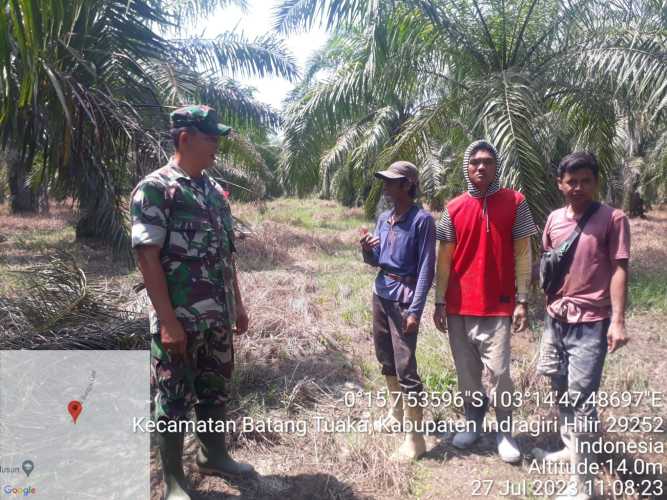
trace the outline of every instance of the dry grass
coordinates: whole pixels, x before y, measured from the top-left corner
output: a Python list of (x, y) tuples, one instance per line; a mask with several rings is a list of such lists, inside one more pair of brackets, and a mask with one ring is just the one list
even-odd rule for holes
[[(500, 463), (495, 453), (493, 436), (485, 436), (469, 453), (453, 450), (450, 435), (429, 437), (429, 455), (418, 463), (398, 465), (387, 459), (401, 437), (368, 433), (317, 433), (312, 428), (315, 416), (331, 420), (372, 421), (385, 411), (362, 403), (348, 409), (343, 399), (346, 392), (377, 390), (383, 387), (369, 334), (370, 287), (374, 271), (359, 261), (356, 227), (366, 225), (360, 209), (343, 209), (334, 203), (315, 200), (279, 200), (263, 205), (252, 204), (233, 206), (233, 211), (251, 228), (247, 237), (238, 241), (240, 280), (251, 323), (250, 333), (235, 339), (236, 370), (232, 381), (229, 414), (239, 425), (230, 438), (234, 456), (253, 464), (261, 474), (259, 479), (235, 482), (198, 475), (192, 464), (197, 445), (193, 436), (186, 438), (186, 462), (196, 499), (217, 499), (224, 495), (253, 499), (470, 498), (470, 483), (474, 478), (517, 481), (530, 479), (525, 461), (519, 468)], [(16, 342), (9, 347), (68, 348), (145, 348), (147, 339), (141, 304), (130, 289), (139, 276), (113, 264), (105, 250), (74, 242), (68, 214), (64, 211), (51, 218), (8, 218), (0, 215), (0, 232), (10, 238), (0, 245), (0, 274), (14, 280), (11, 294), (1, 294), (0, 340)], [(661, 326), (667, 319), (664, 311), (633, 309), (627, 324), (632, 343), (607, 359), (603, 390), (632, 390), (640, 388), (666, 392), (662, 377), (667, 369), (667, 346)], [(640, 276), (662, 276), (667, 266), (666, 211), (652, 212), (647, 220), (633, 220), (633, 271)], [(420, 372), (428, 390), (450, 390), (455, 387), (455, 374), (446, 336), (436, 331), (431, 324), (432, 305), (428, 304), (422, 325), (418, 353)], [(535, 373), (535, 357), (543, 313), (538, 307), (531, 311), (532, 331), (513, 336), (512, 373), (517, 391), (546, 391), (546, 380)], [(66, 247), (86, 275), (85, 286), (70, 277), (58, 281), (67, 284), (69, 292), (58, 291), (60, 302), (42, 311), (38, 304), (54, 291), (43, 273), (54, 253), (45, 250)], [(304, 421), (310, 426), (307, 433), (244, 431), (241, 427), (244, 416), (259, 421)], [(556, 436), (520, 436), (519, 442), (525, 452), (535, 445), (556, 446)], [(549, 409), (529, 405), (520, 408), (517, 418), (528, 419), (546, 415)], [(161, 481), (153, 448), (152, 500), (160, 499)], [(25, 276), (36, 278), (47, 295), (26, 296)], [(427, 412), (428, 419), (457, 419), (459, 414), (450, 408)], [(633, 415), (655, 414), (657, 409), (644, 405), (627, 411)], [(108, 312), (115, 320), (89, 321), (85, 318)], [(654, 462), (665, 463), (664, 457), (653, 457)]]
[[(330, 376), (325, 382), (309, 377), (299, 379), (293, 378), (284, 380), (280, 390), (279, 407), (266, 410), (254, 416), (256, 422), (272, 420), (303, 422), (309, 431), (304, 435), (287, 432), (278, 433), (252, 432), (234, 434), (232, 441), (237, 448), (236, 456), (254, 463), (263, 477), (259, 482), (260, 491), (265, 485), (266, 478), (282, 477), (283, 491), (266, 491), (250, 498), (312, 498), (314, 494), (320, 498), (377, 498), (379, 494), (401, 499), (407, 492), (409, 469), (387, 460), (398, 442), (398, 438), (391, 439), (373, 434), (350, 432), (316, 432), (316, 418), (329, 422), (342, 421), (349, 417), (354, 422), (368, 421), (373, 417), (358, 410), (345, 408), (340, 396), (329, 388)], [(299, 483), (299, 476), (315, 475), (319, 477), (318, 484), (307, 486), (315, 489), (308, 494)], [(357, 390), (354, 385), (348, 384), (340, 389)], [(217, 482), (207, 478), (201, 482)], [(298, 376), (298, 369), (293, 373)]]
[(10, 214), (8, 205), (0, 205), (0, 234), (4, 235), (11, 234), (22, 231), (56, 231), (61, 230), (75, 220), (71, 202), (67, 202), (61, 203), (50, 203), (48, 214), (25, 215), (14, 215)]
[(667, 247), (665, 246), (664, 235), (665, 227), (667, 224), (667, 207), (660, 207), (655, 210), (650, 212), (646, 219), (634, 219), (631, 221), (632, 243), (632, 259), (633, 269), (639, 272), (664, 274), (666, 272), (667, 254)]
[(254, 227), (250, 235), (237, 241), (239, 269), (243, 271), (260, 271), (279, 268), (299, 270), (311, 257), (317, 257), (322, 254), (331, 255), (344, 248), (346, 244), (338, 235), (318, 234), (308, 230), (273, 221), (263, 221)]
[[(345, 392), (361, 390), (365, 382), (362, 372), (354, 362), (348, 332), (341, 332), (340, 318), (329, 294), (327, 269), (350, 251), (356, 232), (345, 225), (338, 227), (324, 209), (338, 209), (335, 204), (317, 204), (317, 214), (304, 210), (297, 216), (289, 215), (290, 202), (278, 201), (267, 209), (267, 219), (258, 218), (244, 206), (234, 214), (254, 222), (252, 234), (238, 242), (240, 278), (246, 308), (251, 312), (251, 332), (236, 339), (236, 365), (230, 414), (239, 425), (231, 437), (236, 457), (252, 462), (262, 476), (257, 480), (233, 483), (192, 473), (192, 482), (200, 498), (215, 498), (214, 493), (239, 494), (246, 498), (378, 498), (382, 496), (401, 498), (407, 494), (409, 486), (409, 468), (391, 463), (386, 459), (398, 443), (398, 438), (384, 439), (372, 434), (314, 432), (315, 420), (317, 416), (331, 422), (351, 418), (354, 422), (367, 421), (379, 415), (378, 411), (370, 412), (361, 408), (348, 408), (342, 403)], [(302, 422), (309, 430), (304, 436), (290, 432), (242, 432), (241, 425), (245, 416), (257, 422), (284, 421)], [(313, 231), (309, 226), (313, 220), (334, 226), (321, 231)], [(153, 471), (154, 499), (159, 498), (159, 478), (157, 469)], [(189, 439), (190, 459), (196, 450), (194, 439)], [(302, 222), (290, 225), (290, 218)]]

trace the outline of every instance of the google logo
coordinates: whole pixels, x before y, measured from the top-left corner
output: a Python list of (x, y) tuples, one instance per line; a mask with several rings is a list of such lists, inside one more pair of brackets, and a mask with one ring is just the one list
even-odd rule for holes
[(5, 495), (9, 496), (13, 496), (20, 497), (18, 496), (27, 497), (36, 494), (36, 488), (29, 486), (24, 488), (14, 487), (10, 485), (5, 485), (2, 490)]

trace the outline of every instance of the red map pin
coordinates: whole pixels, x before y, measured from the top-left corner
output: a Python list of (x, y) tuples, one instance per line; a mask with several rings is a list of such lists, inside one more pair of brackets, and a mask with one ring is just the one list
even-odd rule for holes
[(82, 405), (79, 401), (73, 400), (74, 401), (70, 401), (67, 407), (68, 411), (72, 417), (74, 423), (76, 423), (77, 419), (81, 413), (83, 408), (82, 409)]

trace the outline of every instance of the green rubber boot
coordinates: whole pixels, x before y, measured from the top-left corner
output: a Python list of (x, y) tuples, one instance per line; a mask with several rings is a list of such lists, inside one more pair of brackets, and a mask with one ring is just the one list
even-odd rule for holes
[[(196, 432), (201, 445), (196, 460), (200, 473), (207, 475), (228, 476), (246, 476), (255, 474), (254, 468), (249, 464), (236, 461), (232, 459), (227, 450), (225, 442), (225, 436), (224, 432)], [(205, 421), (212, 419), (212, 426), (217, 426), (216, 422), (220, 421), (225, 422), (225, 415), (224, 408), (218, 407), (196, 405), (195, 409), (198, 421), (202, 420)]]
[(157, 432), (155, 435), (159, 448), (165, 486), (164, 500), (192, 500), (186, 491), (187, 487), (187, 482), (184, 475), (182, 463), (184, 433), (161, 433)]

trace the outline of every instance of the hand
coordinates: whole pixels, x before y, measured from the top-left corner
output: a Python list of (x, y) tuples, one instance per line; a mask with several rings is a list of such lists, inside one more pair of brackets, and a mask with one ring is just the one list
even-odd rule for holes
[(436, 327), (440, 332), (447, 333), (447, 326), (446, 309), (444, 304), (436, 304), (435, 309), (433, 316), (433, 320)]
[(412, 314), (408, 314), (407, 316), (403, 318), (403, 331), (405, 335), (412, 335), (417, 333), (420, 321), (416, 316)]
[(616, 322), (611, 322), (607, 335), (608, 347), (608, 352), (611, 353), (615, 351), (625, 345), (629, 340), (626, 336), (625, 331), (625, 327), (624, 323)]
[(238, 304), (236, 314), (236, 324), (237, 334), (242, 334), (247, 332), (249, 324), (249, 318), (245, 309), (242, 304)]
[(360, 243), (363, 250), (367, 252), (371, 251), (380, 244), (380, 239), (369, 234), (365, 234), (360, 240)]
[(179, 356), (185, 357), (187, 352), (187, 337), (180, 322), (176, 318), (172, 321), (168, 322), (161, 322), (160, 331), (160, 335), (162, 346), (170, 356), (181, 357)]
[(513, 315), (513, 319), (512, 330), (515, 332), (520, 332), (526, 329), (527, 325), (527, 308), (526, 304), (521, 303), (517, 303)]

